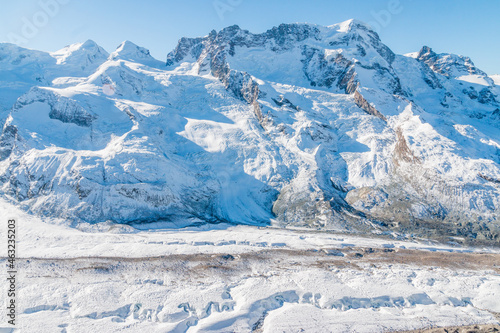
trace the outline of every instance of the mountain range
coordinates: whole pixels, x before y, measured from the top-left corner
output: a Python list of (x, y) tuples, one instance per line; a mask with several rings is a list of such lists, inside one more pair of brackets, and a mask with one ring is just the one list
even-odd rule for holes
[(0, 120), (3, 126), (0, 141), (0, 196), (34, 215), (51, 218), (63, 218), (74, 224), (110, 221), (118, 223), (164, 222), (177, 226), (220, 222), (352, 232), (399, 233), (469, 242), (498, 243), (500, 226), (500, 76), (485, 74), (468, 57), (451, 54), (438, 54), (425, 45), (419, 52), (396, 55), (369, 26), (355, 19), (325, 27), (312, 24), (284, 24), (257, 35), (234, 25), (198, 38), (181, 38), (164, 62), (154, 59), (146, 49), (126, 40), (111, 54), (91, 40), (50, 53), (25, 49), (11, 44), (0, 44)]

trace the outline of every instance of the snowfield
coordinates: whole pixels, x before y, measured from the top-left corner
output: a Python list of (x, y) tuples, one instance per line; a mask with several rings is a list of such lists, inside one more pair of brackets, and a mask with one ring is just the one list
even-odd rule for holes
[[(368, 237), (310, 231), (227, 225), (205, 226), (176, 229), (163, 229), (161, 224), (148, 225), (144, 230), (113, 224), (82, 225), (78, 230), (59, 220), (42, 221), (2, 201), (1, 216), (17, 217), (19, 234), (18, 285), (19, 326), (22, 332), (143, 332), (384, 332), (443, 326), (478, 324), (498, 324), (500, 285), (500, 250), (493, 248), (470, 248), (427, 241), (378, 236)], [(0, 236), (5, 240), (5, 227)], [(0, 315), (6, 316), (4, 307)]]

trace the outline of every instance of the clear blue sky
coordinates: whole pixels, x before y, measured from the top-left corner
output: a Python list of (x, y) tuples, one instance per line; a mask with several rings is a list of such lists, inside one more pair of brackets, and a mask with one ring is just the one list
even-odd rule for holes
[[(92, 39), (111, 53), (122, 40), (129, 40), (149, 49), (154, 57), (164, 60), (168, 52), (174, 48), (179, 38), (184, 36), (193, 37), (206, 35), (213, 29), (219, 29), (234, 24), (254, 32), (262, 32), (280, 23), (305, 22), (327, 25), (354, 18), (376, 25), (383, 42), (398, 54), (420, 50), (422, 45), (431, 46), (435, 51), (462, 54), (471, 57), (478, 67), (491, 74), (500, 74), (500, 0), (494, 0), (340, 0), (312, 0), (308, 1), (288, 0), (144, 0), (140, 1), (120, 0), (36, 0), (10, 1), (0, 0), (2, 9), (0, 13), (0, 41), (8, 41), (20, 37), (18, 44), (25, 47), (47, 51), (54, 51), (70, 44)], [(54, 1), (62, 2), (57, 9), (50, 5), (44, 9), (41, 3), (50, 3)], [(25, 27), (30, 24), (35, 24), (36, 32)]]

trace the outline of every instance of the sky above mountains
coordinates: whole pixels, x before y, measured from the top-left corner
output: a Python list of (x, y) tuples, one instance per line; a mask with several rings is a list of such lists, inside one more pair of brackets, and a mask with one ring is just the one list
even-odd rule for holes
[(14, 43), (24, 47), (48, 51), (55, 51), (69, 44), (92, 39), (111, 52), (124, 40), (130, 40), (149, 49), (154, 57), (164, 60), (167, 53), (174, 48), (179, 38), (202, 36), (214, 29), (218, 30), (230, 25), (236, 24), (255, 33), (262, 32), (280, 23), (305, 22), (328, 25), (354, 18), (367, 22), (380, 34), (382, 40), (395, 52), (400, 54), (417, 51), (424, 45), (429, 45), (437, 52), (457, 53), (470, 56), (477, 66), (490, 74), (500, 74), (500, 45), (497, 33), (500, 29), (498, 17), (500, 2), (483, 0), (473, 1), (455, 0), (431, 1), (399, 0), (317, 1), (279, 0), (275, 1), (253, 0), (188, 0), (184, 1), (152, 0), (145, 2), (125, 0), (110, 0), (106, 1), (88, 0), (84, 2), (73, 0), (28, 0), (13, 2), (4, 2), (0, 14), (0, 41)]

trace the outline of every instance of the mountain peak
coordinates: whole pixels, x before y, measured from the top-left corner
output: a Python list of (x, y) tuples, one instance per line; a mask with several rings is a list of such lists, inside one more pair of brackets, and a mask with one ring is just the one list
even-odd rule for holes
[(420, 59), (428, 57), (433, 57), (437, 55), (432, 49), (431, 47), (427, 46), (424, 45), (418, 53), (417, 55), (417, 59)]
[(134, 61), (141, 60), (151, 60), (154, 58), (150, 55), (150, 51), (148, 49), (141, 47), (130, 41), (126, 40), (119, 45), (115, 51), (111, 54), (109, 58), (113, 60), (116, 59), (130, 60)]
[(101, 63), (106, 60), (108, 56), (108, 52), (101, 47), (94, 41), (90, 39), (82, 43), (77, 43), (69, 45), (57, 51), (51, 53), (51, 56), (55, 58), (58, 64), (72, 64), (76, 66), (82, 66), (84, 67), (92, 63)]
[(149, 50), (143, 47), (139, 46), (132, 42), (128, 40), (126, 40), (119, 45), (116, 50), (109, 55), (108, 60), (125, 60), (149, 66), (150, 67), (163, 67), (164, 63), (155, 59), (151, 54)]
[(88, 39), (88, 40), (81, 44), (81, 48), (84, 49), (92, 48), (97, 47), (98, 47), (98, 44), (94, 41), (90, 39)]
[(339, 32), (348, 32), (359, 29), (367, 31), (373, 31), (372, 27), (362, 21), (355, 19), (350, 19), (343, 22), (329, 26), (329, 28), (333, 28), (331, 27), (337, 28)]
[(68, 45), (61, 49), (57, 51), (51, 53), (52, 56), (59, 57), (64, 56), (75, 52), (83, 50), (90, 51), (104, 51), (104, 53), (108, 53), (94, 41), (90, 39), (82, 43), (76, 43)]
[(425, 63), (434, 71), (448, 77), (456, 77), (464, 75), (482, 75), (486, 76), (486, 73), (477, 68), (469, 57), (454, 54), (442, 53), (439, 54), (435, 52), (429, 46), (423, 46), (421, 50), (417, 53), (416, 59)]
[[(357, 61), (367, 67), (374, 68), (373, 66), (386, 67), (394, 61), (395, 55), (388, 47), (381, 42), (379, 36), (365, 23), (355, 20), (350, 20), (327, 27), (308, 23), (283, 23), (257, 35), (234, 25), (218, 31), (212, 31), (208, 36), (196, 38), (182, 38), (175, 49), (167, 55), (167, 66), (183, 62), (198, 62), (198, 68), (202, 71), (208, 68), (217, 75), (228, 73), (228, 69), (235, 70), (279, 82), (294, 82), (298, 85), (303, 84), (331, 88), (337, 82), (343, 91), (350, 77), (355, 77), (352, 71), (347, 75), (350, 67)], [(346, 72), (345, 79), (341, 79), (340, 72)], [(397, 87), (397, 80), (388, 79)], [(274, 59), (271, 66), (269, 59)], [(351, 88), (356, 85), (352, 82)], [(205, 66), (210, 62), (210, 67)]]

